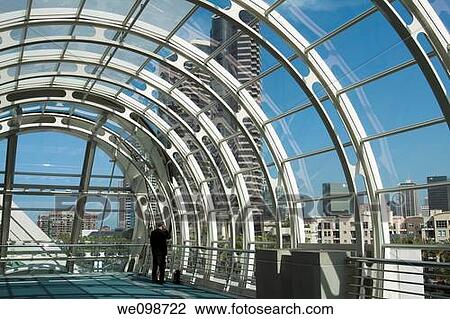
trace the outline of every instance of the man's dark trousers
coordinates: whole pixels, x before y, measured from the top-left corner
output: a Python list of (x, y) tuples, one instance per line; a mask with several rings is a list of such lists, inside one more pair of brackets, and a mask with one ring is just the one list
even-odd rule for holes
[(165, 274), (166, 260), (166, 255), (159, 253), (153, 253), (153, 259), (152, 276), (152, 280), (156, 282), (158, 281), (158, 270), (159, 272), (159, 282), (163, 283), (164, 281)]

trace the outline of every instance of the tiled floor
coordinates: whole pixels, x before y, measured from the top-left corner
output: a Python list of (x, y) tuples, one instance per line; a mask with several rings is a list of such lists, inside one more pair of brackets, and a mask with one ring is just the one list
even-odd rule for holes
[(0, 277), (0, 298), (55, 298), (59, 299), (64, 298), (149, 298), (153, 299), (208, 298), (230, 298), (231, 296), (217, 292), (206, 291), (195, 287), (182, 285), (176, 285), (172, 283), (166, 283), (162, 285), (153, 283), (146, 278), (142, 278), (123, 273), (125, 274), (66, 275), (59, 274), (49, 275), (23, 276)]

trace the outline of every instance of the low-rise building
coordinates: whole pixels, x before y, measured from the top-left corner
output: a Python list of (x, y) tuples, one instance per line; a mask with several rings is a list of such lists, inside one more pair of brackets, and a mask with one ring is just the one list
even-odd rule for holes
[[(53, 238), (57, 238), (62, 234), (71, 234), (73, 225), (74, 212), (52, 212), (48, 214), (43, 214), (38, 216), (37, 224), (40, 229), (46, 233), (49, 237)], [(97, 217), (95, 214), (91, 214), (85, 213), (83, 219), (82, 230), (97, 230)]]

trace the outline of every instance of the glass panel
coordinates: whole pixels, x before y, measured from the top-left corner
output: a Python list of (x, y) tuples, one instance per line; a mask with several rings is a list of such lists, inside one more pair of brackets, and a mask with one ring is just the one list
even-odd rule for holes
[(26, 64), (22, 65), (21, 72), (21, 74), (40, 73), (43, 72), (54, 72), (56, 69), (57, 64), (55, 63), (33, 63), (31, 64)]
[(27, 37), (29, 39), (40, 37), (44, 37), (61, 36), (68, 35), (70, 34), (71, 26), (69, 25), (48, 25), (44, 26), (37, 26), (28, 28)]
[(80, 180), (80, 176), (76, 174), (62, 175), (57, 174), (53, 174), (46, 172), (34, 172), (30, 173), (24, 172), (20, 172), (18, 171), (15, 176), (15, 184), (19, 186), (20, 185), (42, 185), (75, 186), (79, 185)]
[[(412, 58), (411, 55), (397, 33), (385, 19), (380, 12), (376, 12), (360, 22), (320, 45), (317, 49), (325, 61), (332, 70), (343, 85), (354, 83), (386, 69), (394, 66)], [(366, 34), (370, 34), (369, 38)]]
[(440, 124), (376, 140), (370, 142), (376, 159), (378, 163), (381, 177), (384, 187), (395, 187), (408, 180), (417, 184), (426, 183), (428, 176), (450, 176), (450, 169), (448, 164), (450, 160), (450, 151), (448, 147), (441, 147), (448, 144), (450, 139), (450, 133), (447, 124)]
[(128, 34), (124, 40), (123, 42), (127, 44), (135, 46), (144, 50), (145, 51), (153, 51), (159, 46), (156, 43), (139, 36), (132, 34)]
[(18, 48), (14, 48), (12, 49), (5, 50), (1, 52), (0, 53), (0, 57), (5, 60), (6, 60), (7, 56), (9, 58), (18, 58), (19, 54), (19, 50)]
[(78, 8), (80, 1), (81, 0), (33, 0), (32, 4), (32, 8)]
[(0, 7), (0, 13), (3, 13), (17, 11), (22, 11), (24, 12), (27, 6), (27, 0), (15, 0), (13, 1), (2, 1), (2, 3)]
[(67, 53), (65, 54), (70, 54), (71, 56), (75, 56), (82, 57), (83, 55), (75, 51), (86, 51), (99, 54), (103, 54), (105, 51), (107, 47), (103, 45), (95, 44), (91, 43), (75, 42), (71, 42), (68, 47), (67, 49)]
[[(346, 181), (338, 156), (334, 151), (290, 162), (294, 172), (299, 190), (298, 199), (322, 197), (323, 193), (324, 185), (329, 183), (346, 185)], [(312, 210), (310, 214), (321, 214), (321, 211)]]
[(130, 138), (131, 138), (131, 134), (122, 127), (122, 126), (115, 122), (109, 119), (108, 119), (106, 123), (105, 122), (105, 127), (111, 130), (116, 133), (124, 139), (127, 140)]
[(269, 42), (279, 50), (286, 58), (292, 55), (294, 52), (286, 42), (273, 30), (267, 25), (265, 23), (259, 22), (259, 31), (262, 36)]
[(60, 78), (56, 77), (54, 83), (56, 85), (60, 85), (65, 86), (63, 85), (76, 86), (83, 86), (86, 84), (86, 80), (80, 78), (70, 77), (66, 77)]
[(333, 145), (322, 121), (313, 107), (307, 109), (294, 114), (272, 123), (272, 124), (280, 139), (289, 157), (317, 150), (326, 147)]
[(45, 105), (46, 104), (42, 102), (40, 103), (35, 103), (25, 104), (21, 105), (22, 112), (25, 113), (41, 112)]
[(113, 57), (114, 59), (118, 59), (132, 64), (138, 67), (139, 67), (148, 59), (143, 55), (142, 55), (126, 50), (122, 49), (118, 49), (115, 53)]
[[(93, 176), (97, 177), (101, 177), (105, 176), (109, 178), (114, 166), (114, 178), (124, 178), (123, 172), (119, 165), (114, 164), (114, 162), (108, 154), (101, 148), (97, 147), (94, 159), (93, 167), (92, 172)], [(112, 187), (113, 186), (118, 187), (117, 183), (113, 183)]]
[(261, 103), (262, 108), (268, 117), (273, 117), (290, 109), (296, 106), (302, 105), (310, 101), (304, 91), (299, 87), (297, 82), (291, 77), (285, 68), (280, 68), (280, 69), (263, 78), (261, 81), (262, 102)]
[(69, 63), (65, 62), (60, 64), (59, 69), (62, 72), (76, 72), (78, 67), (77, 64), (73, 63)]
[(333, 30), (372, 6), (371, 0), (360, 0), (356, 1), (350, 0), (326, 0), (316, 1), (308, 0), (304, 1), (292, 0), (285, 0), (276, 10), (310, 41), (316, 40)]
[(83, 221), (82, 241), (86, 241), (100, 243), (114, 242), (115, 243), (127, 242), (126, 238), (123, 237), (121, 232), (116, 232), (113, 230), (127, 230), (134, 227), (135, 217), (134, 201), (130, 195), (129, 202), (127, 196), (115, 196), (111, 195), (107, 196), (91, 195), (93, 196), (88, 196), (85, 207), (86, 209)]
[(368, 134), (370, 135), (412, 124), (443, 116), (442, 115), (440, 108), (428, 84), (418, 66), (413, 66), (389, 76), (378, 80), (348, 93), (348, 95), (354, 106)]
[(73, 34), (75, 36), (84, 36), (89, 37), (94, 36), (96, 31), (94, 27), (81, 25), (79, 25), (75, 27)]
[[(450, 186), (436, 186), (419, 189), (404, 189), (394, 192), (383, 194), (386, 204), (386, 209), (389, 215), (389, 231), (392, 244), (441, 244), (449, 240), (450, 235), (448, 231), (450, 224), (448, 209), (449, 210)], [(433, 179), (440, 182), (448, 181), (447, 176), (434, 176)]]
[[(304, 220), (305, 226), (305, 239), (306, 243), (333, 244), (357, 244), (356, 231), (356, 226), (354, 216), (346, 214), (338, 216), (319, 216), (312, 218), (307, 218)], [(364, 227), (363, 234), (365, 243), (371, 243), (373, 239), (372, 232), (369, 230), (372, 228), (371, 221), (371, 217), (369, 212), (363, 211), (362, 214), (362, 218)], [(314, 205), (321, 206), (322, 201), (314, 202)]]
[(45, 108), (47, 112), (52, 112), (68, 114), (70, 110), (70, 106), (60, 102), (48, 102)]
[[(213, 52), (228, 41), (228, 44), (222, 51), (213, 58), (243, 84), (253, 79), (261, 73), (278, 64), (278, 60), (267, 51), (264, 47), (259, 45), (255, 40), (249, 36), (244, 34), (239, 37), (233, 43), (228, 40), (240, 29), (224, 21), (220, 20), (216, 21), (214, 20), (211, 33), (212, 35), (210, 47), (208, 49)], [(205, 48), (203, 51), (207, 52)]]
[[(27, 57), (35, 56), (37, 54), (49, 54), (60, 55), (66, 43), (62, 42), (45, 42), (45, 43), (26, 45), (24, 48), (24, 56)], [(46, 51), (44, 52), (34, 52), (38, 50)]]
[(210, 2), (215, 5), (223, 9), (228, 9), (231, 5), (231, 1), (229, 0), (208, 0), (206, 1)]
[(81, 117), (95, 122), (97, 119), (99, 115), (92, 109), (87, 107), (79, 107), (79, 106), (75, 108), (74, 114)]
[(136, 0), (110, 0), (106, 1), (102, 0), (87, 0), (83, 8), (82, 14), (88, 14), (87, 10), (91, 10), (104, 11), (121, 15), (126, 16), (131, 8), (135, 1)]
[(108, 68), (107, 67), (104, 71), (103, 70), (102, 77), (109, 78), (115, 81), (123, 83), (126, 83), (130, 78), (127, 74)]
[(180, 29), (176, 34), (178, 36), (191, 43), (192, 44), (196, 45), (199, 49), (207, 53), (211, 52), (210, 45), (212, 18), (213, 14), (209, 11), (200, 7), (196, 11)]
[[(69, 196), (17, 195), (13, 195), (13, 216), (17, 214), (17, 222), (13, 218), (11, 228), (12, 230), (21, 241), (39, 241), (47, 242), (51, 240), (62, 240), (69, 243), (73, 222), (73, 209), (77, 196)], [(23, 214), (26, 216), (21, 216)]]
[[(71, 136), (66, 134), (53, 132), (40, 132), (20, 135), (18, 141), (16, 167), (16, 171), (33, 172), (39, 172), (80, 174), (84, 157), (85, 147), (85, 141), (79, 138)], [(53, 143), (47, 143), (50, 139)]]
[(150, 1), (145, 9), (142, 13), (139, 20), (143, 21), (152, 25), (156, 25), (157, 27), (167, 31), (171, 31), (193, 7), (194, 5), (188, 1), (182, 0), (161, 0), (159, 1)]

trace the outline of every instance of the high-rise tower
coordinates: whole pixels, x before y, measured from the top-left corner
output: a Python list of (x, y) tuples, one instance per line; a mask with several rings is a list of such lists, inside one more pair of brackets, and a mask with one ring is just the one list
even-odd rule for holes
[[(260, 46), (247, 34), (242, 34), (227, 45), (225, 45), (223, 49), (215, 58), (226, 70), (242, 84), (246, 83), (259, 75), (261, 70)], [(263, 173), (261, 169), (257, 168), (243, 173), (253, 206), (253, 214), (255, 222), (255, 230), (257, 234), (263, 232), (264, 188), (265, 183)], [(250, 142), (242, 133), (228, 143), (236, 157), (238, 163), (241, 169), (246, 169), (258, 166), (257, 155), (253, 150)], [(213, 52), (231, 39), (234, 35), (240, 31), (235, 25), (218, 16), (214, 16), (211, 29), (211, 51)], [(262, 143), (260, 134), (251, 121), (243, 121), (260, 153)], [(255, 99), (257, 103), (261, 103), (261, 85), (259, 80), (245, 87), (250, 95)], [(221, 126), (225, 132), (227, 128), (231, 131), (228, 135), (237, 129), (236, 125), (230, 127), (229, 123), (236, 123), (228, 118), (230, 114), (223, 112)], [(236, 100), (231, 97), (225, 99), (228, 105), (235, 111), (239, 110)], [(243, 12), (242, 17), (245, 23), (250, 23), (253, 18), (250, 14)], [(253, 23), (252, 28), (259, 32), (259, 23)], [(213, 82), (212, 85), (217, 92), (221, 91), (217, 84)]]
[[(259, 75), (261, 67), (260, 50), (258, 45), (252, 38), (245, 34), (241, 35), (231, 42), (230, 40), (239, 30), (235, 25), (218, 16), (212, 16), (210, 40), (192, 40), (191, 44), (209, 54), (228, 41), (230, 41), (214, 59), (242, 84), (247, 82)], [(262, 232), (263, 226), (264, 197), (263, 195), (265, 182), (262, 171), (258, 162), (258, 156), (254, 151), (249, 140), (243, 134), (239, 134), (235, 138), (229, 139), (227, 143), (231, 149), (241, 169), (247, 170), (243, 174), (249, 193), (255, 224), (255, 233)], [(230, 114), (224, 107), (205, 90), (191, 80), (183, 79), (178, 73), (165, 69), (159, 71), (161, 77), (172, 83), (177, 83), (177, 88), (192, 100), (200, 108), (208, 108), (205, 112), (224, 137), (231, 135), (239, 130), (234, 114)], [(227, 95), (225, 89), (208, 74), (202, 71), (198, 71), (193, 65), (186, 65), (186, 68), (204, 83), (210, 86), (223, 97), (225, 101), (230, 107), (232, 112), (238, 112), (239, 106), (233, 97)], [(199, 123), (167, 97), (162, 99), (166, 105), (182, 117), (188, 124)], [(227, 172), (224, 162), (219, 157), (218, 149), (207, 139), (203, 141), (222, 172)], [(257, 147), (257, 152), (261, 152), (261, 139), (260, 134), (251, 121), (243, 121)], [(259, 104), (261, 100), (261, 87), (258, 81), (245, 88)], [(202, 157), (201, 153), (194, 154), (206, 177), (213, 174), (211, 168), (207, 166), (208, 161)], [(215, 205), (220, 205), (223, 195), (219, 185), (210, 186)], [(176, 128), (177, 133), (181, 135), (188, 146), (192, 146), (193, 140), (180, 128)], [(162, 112), (161, 116), (167, 120), (170, 125), (173, 120)], [(250, 15), (243, 15), (247, 22), (251, 21)], [(252, 27), (258, 31), (260, 25), (256, 23)]]
[[(436, 186), (428, 188), (428, 205), (430, 210), (440, 210), (445, 211), (450, 210), (450, 201), (449, 203), (450, 195), (450, 186), (446, 185), (442, 186)], [(431, 176), (427, 178), (427, 183), (430, 184), (441, 182), (447, 182), (447, 176)]]

